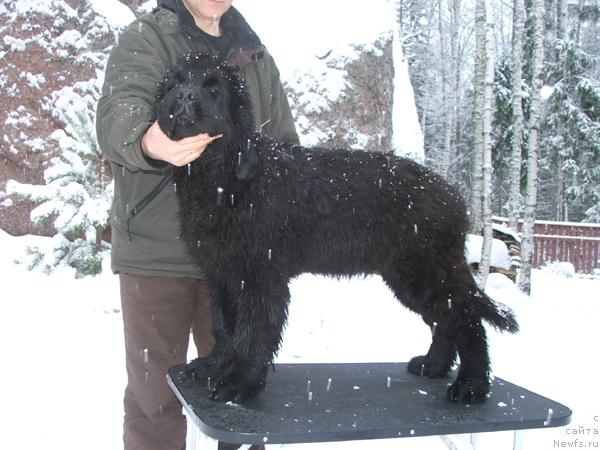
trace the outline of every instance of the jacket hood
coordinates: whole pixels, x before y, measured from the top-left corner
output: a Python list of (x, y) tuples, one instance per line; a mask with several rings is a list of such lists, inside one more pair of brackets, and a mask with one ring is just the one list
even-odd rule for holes
[[(220, 24), (222, 31), (230, 36), (232, 43), (232, 48), (257, 48), (261, 46), (261, 42), (258, 36), (252, 29), (241, 14), (232, 6), (221, 18)], [(180, 26), (182, 31), (186, 36), (194, 41), (201, 42), (205, 42), (207, 38), (204, 32), (196, 26), (192, 16), (180, 0), (158, 0), (158, 6), (174, 12), (178, 14)]]

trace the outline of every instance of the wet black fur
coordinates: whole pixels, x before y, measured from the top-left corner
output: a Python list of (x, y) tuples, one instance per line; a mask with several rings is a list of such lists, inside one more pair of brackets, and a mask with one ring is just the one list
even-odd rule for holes
[(483, 319), (500, 330), (517, 331), (517, 324), (511, 312), (499, 307), (476, 286), (464, 257), (467, 220), (464, 204), (453, 188), (440, 177), (415, 162), (389, 154), (302, 147), (272, 140), (255, 132), (250, 101), (237, 71), (202, 55), (189, 55), (168, 74), (159, 94), (157, 116), (161, 127), (173, 140), (203, 132), (225, 134), (188, 167), (177, 168), (175, 176), (180, 203), (181, 233), (191, 257), (202, 267), (212, 287), (215, 347), (208, 357), (191, 362), (190, 367), (200, 377), (211, 376), (212, 398), (223, 401), (245, 399), (264, 389), (267, 372), (280, 345), (290, 298), (288, 286), (290, 279), (305, 272), (341, 276), (378, 273), (403, 304), (421, 316), (433, 330), (433, 341), (426, 355), (414, 357), (407, 366), (411, 373), (432, 377), (446, 377), (459, 354), (461, 364), (456, 379), (446, 392), (450, 400), (467, 403), (484, 401), (488, 393), (490, 364)]

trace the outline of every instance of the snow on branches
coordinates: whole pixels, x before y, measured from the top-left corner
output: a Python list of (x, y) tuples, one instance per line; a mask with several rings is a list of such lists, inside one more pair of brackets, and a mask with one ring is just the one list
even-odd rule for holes
[(52, 158), (49, 166), (44, 172), (45, 185), (22, 184), (12, 180), (7, 184), (7, 192), (40, 204), (31, 212), (31, 219), (35, 224), (52, 220), (57, 233), (48, 246), (35, 245), (29, 248), (30, 260), (25, 262), (30, 267), (41, 266), (44, 271), (49, 272), (59, 265), (66, 264), (75, 268), (78, 275), (96, 274), (101, 270), (101, 255), (108, 247), (101, 239), (102, 231), (108, 226), (109, 212), (113, 194), (113, 186), (108, 168), (96, 140), (94, 120), (94, 106), (99, 94), (97, 83), (93, 80), (87, 83), (78, 83), (73, 87), (66, 87), (53, 94), (53, 116), (64, 124), (64, 128), (56, 130), (49, 136), (58, 143), (61, 151), (59, 156)]

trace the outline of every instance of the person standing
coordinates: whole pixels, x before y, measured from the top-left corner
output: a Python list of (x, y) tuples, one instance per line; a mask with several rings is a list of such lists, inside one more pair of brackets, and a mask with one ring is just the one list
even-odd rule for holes
[[(229, 64), (239, 67), (253, 104), (253, 115), (262, 132), (278, 140), (297, 143), (298, 139), (287, 99), (273, 58), (240, 13), (232, 5), (232, 0), (160, 0), (154, 11), (132, 23), (120, 36), (110, 55), (106, 69), (103, 90), (97, 108), (97, 136), (101, 149), (111, 164), (115, 185), (115, 194), (111, 212), (112, 242), (112, 270), (119, 275), (123, 317), (128, 381), (124, 397), (124, 450), (179, 450), (185, 447), (186, 423), (179, 403), (166, 383), (165, 376), (169, 367), (186, 362), (190, 330), (199, 356), (206, 356), (214, 344), (210, 305), (211, 286), (203, 279), (202, 268), (192, 263), (179, 237), (178, 200), (169, 176), (173, 166), (183, 166), (198, 158), (214, 138), (204, 133), (173, 142), (159, 128), (154, 113), (157, 87), (169, 68), (190, 51), (208, 53)], [(219, 443), (219, 449), (238, 448), (232, 444)]]

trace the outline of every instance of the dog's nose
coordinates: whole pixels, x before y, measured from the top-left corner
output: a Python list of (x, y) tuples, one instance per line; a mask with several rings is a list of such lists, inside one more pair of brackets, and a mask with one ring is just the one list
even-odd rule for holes
[(188, 88), (180, 88), (178, 92), (176, 97), (178, 101), (185, 103), (190, 103), (194, 101), (195, 99), (195, 95), (192, 89)]

